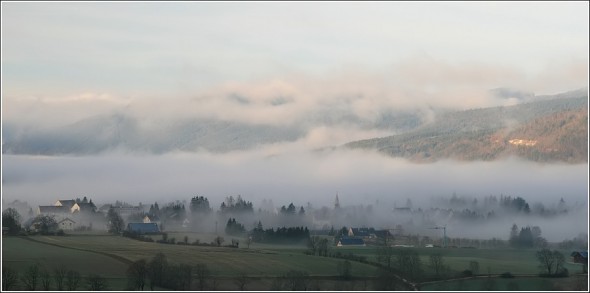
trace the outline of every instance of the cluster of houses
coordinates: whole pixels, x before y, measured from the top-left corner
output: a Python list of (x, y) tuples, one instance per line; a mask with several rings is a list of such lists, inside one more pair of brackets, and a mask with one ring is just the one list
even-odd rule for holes
[(65, 230), (63, 231), (74, 230), (82, 226), (91, 226), (91, 221), (88, 219), (84, 220), (82, 216), (87, 216), (92, 214), (96, 211), (96, 207), (91, 199), (89, 202), (86, 197), (82, 200), (72, 200), (74, 199), (66, 200), (57, 200), (53, 205), (45, 206), (39, 206), (37, 210), (37, 215), (48, 215), (53, 216), (56, 220), (58, 225), (58, 229)]
[[(160, 219), (154, 216), (145, 215), (145, 212), (142, 206), (134, 206), (105, 204), (98, 209), (91, 199), (89, 201), (85, 196), (83, 200), (75, 199), (58, 200), (52, 205), (42, 206), (38, 206), (37, 211), (37, 215), (46, 215), (54, 217), (58, 225), (57, 229), (68, 231), (76, 230), (87, 227), (92, 227), (92, 223), (100, 219), (103, 224), (107, 222), (103, 219), (111, 208), (121, 216), (126, 219), (133, 215), (143, 215), (141, 221), (129, 223), (126, 229), (141, 234), (161, 232), (159, 228), (161, 226)], [(28, 223), (34, 228), (34, 223)]]

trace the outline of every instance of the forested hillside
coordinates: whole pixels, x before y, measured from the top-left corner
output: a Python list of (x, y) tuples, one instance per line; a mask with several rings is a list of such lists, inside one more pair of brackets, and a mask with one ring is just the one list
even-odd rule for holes
[(399, 135), (358, 141), (346, 144), (345, 147), (351, 148), (374, 149), (394, 157), (403, 157), (419, 162), (430, 162), (442, 159), (473, 160), (492, 160), (512, 155), (543, 162), (560, 161), (571, 163), (587, 162), (588, 138), (587, 123), (588, 119), (587, 96), (582, 97), (551, 99), (505, 107), (498, 107), (455, 112), (448, 112), (441, 115), (432, 123), (410, 132)]

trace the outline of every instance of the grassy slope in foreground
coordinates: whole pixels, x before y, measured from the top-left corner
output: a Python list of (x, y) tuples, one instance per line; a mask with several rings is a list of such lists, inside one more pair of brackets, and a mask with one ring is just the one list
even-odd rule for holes
[[(108, 253), (122, 257), (131, 261), (135, 261), (143, 258), (148, 260), (160, 251), (166, 255), (170, 263), (182, 263), (193, 265), (200, 263), (205, 263), (216, 276), (235, 276), (245, 272), (248, 276), (279, 276), (291, 270), (300, 270), (308, 272), (312, 276), (337, 276), (337, 263), (343, 261), (338, 259), (303, 255), (302, 251), (288, 251), (283, 252), (279, 249), (267, 249), (263, 250), (242, 248), (237, 249), (231, 248), (226, 248), (174, 245), (143, 242), (116, 236), (36, 236), (30, 238), (71, 248), (81, 248), (99, 252)], [(352, 266), (352, 275), (361, 277), (374, 275), (376, 267), (356, 262)]]

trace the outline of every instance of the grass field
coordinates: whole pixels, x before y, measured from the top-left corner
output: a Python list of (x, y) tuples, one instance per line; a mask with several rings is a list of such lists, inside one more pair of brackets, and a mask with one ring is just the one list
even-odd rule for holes
[[(77, 271), (84, 277), (91, 273), (100, 275), (105, 278), (113, 289), (124, 289), (127, 282), (125, 275), (127, 264), (111, 257), (93, 252), (64, 248), (31, 241), (26, 239), (14, 237), (2, 237), (2, 263), (3, 267), (9, 267), (19, 272), (22, 272), (31, 265), (38, 263), (41, 269), (45, 269), (51, 272), (56, 268), (62, 265), (69, 269)], [(85, 290), (85, 284), (82, 284), (80, 289)]]
[(566, 278), (550, 278), (528, 277), (520, 277), (508, 279), (502, 278), (481, 278), (465, 280), (442, 282), (435, 284), (421, 286), (421, 290), (426, 291), (545, 291), (560, 290), (571, 291), (585, 291), (587, 288), (587, 276), (577, 276)]
[[(2, 237), (3, 265), (11, 267), (21, 272), (31, 264), (37, 263), (50, 269), (62, 264), (85, 275), (95, 273), (107, 278), (111, 289), (122, 290), (126, 288), (125, 273), (129, 263), (141, 259), (149, 260), (158, 252), (164, 253), (170, 263), (195, 265), (201, 263), (207, 265), (215, 279), (219, 281), (216, 287), (219, 290), (236, 290), (233, 279), (243, 273), (251, 278), (249, 289), (268, 290), (273, 280), (291, 270), (306, 271), (322, 290), (371, 290), (366, 281), (375, 276), (377, 270), (375, 266), (352, 261), (351, 273), (357, 281), (346, 282), (336, 281), (337, 265), (344, 260), (339, 259), (304, 255), (305, 247), (294, 245), (289, 246), (254, 243), (247, 249), (243, 238), (239, 248), (174, 245), (140, 241), (118, 236), (95, 234), (79, 234), (64, 236), (31, 236), (27, 238), (9, 237)], [(534, 250), (498, 249), (465, 249), (413, 248), (421, 255), (424, 273), (433, 274), (428, 266), (430, 254), (439, 253), (443, 255), (445, 264), (449, 265), (454, 274), (469, 268), (469, 262), (474, 260), (479, 262), (481, 274), (497, 274), (508, 272), (515, 274), (537, 274), (539, 270)], [(520, 277), (512, 279), (494, 278), (492, 286), (486, 278), (455, 281), (425, 285), (421, 290), (481, 290), (486, 286), (495, 290), (508, 290), (516, 288), (520, 290), (551, 290), (551, 288), (572, 288), (574, 278), (557, 279), (525, 278)], [(352, 248), (332, 247), (329, 249), (333, 253), (363, 255), (370, 261), (375, 261), (377, 249), (373, 247), (356, 247)], [(178, 232), (169, 233), (168, 238), (174, 237), (179, 242), (187, 234), (190, 243), (196, 239), (209, 243), (216, 235)], [(581, 269), (579, 265), (565, 264), (571, 273), (578, 273)], [(232, 237), (226, 237), (226, 243), (230, 243)]]
[[(488, 274), (488, 267), (491, 274), (500, 274), (506, 272), (510, 272), (513, 274), (539, 274), (538, 261), (535, 254), (537, 250), (533, 249), (513, 249), (509, 248), (497, 249), (491, 249), (431, 248), (411, 248), (418, 252), (421, 257), (423, 265), (429, 265), (429, 255), (439, 253), (443, 256), (445, 264), (450, 266), (451, 270), (456, 273), (468, 269), (470, 261), (479, 261), (480, 274)], [(353, 253), (356, 255), (363, 255), (374, 261), (377, 254), (377, 249), (373, 247), (356, 247), (354, 248), (334, 248), (334, 251), (340, 251), (343, 253)], [(566, 262), (565, 266), (570, 272), (576, 273), (582, 270), (580, 265), (576, 265)], [(570, 253), (569, 251), (560, 251), (568, 258)]]
[[(204, 263), (218, 276), (228, 277), (246, 273), (250, 276), (278, 276), (290, 270), (302, 270), (307, 272), (312, 276), (332, 276), (337, 275), (337, 263), (343, 261), (336, 259), (303, 255), (303, 249), (296, 251), (289, 249), (282, 251), (279, 246), (274, 249), (238, 248), (187, 246), (142, 242), (118, 236), (34, 236), (30, 239), (73, 249), (83, 249), (102, 253), (106, 253), (123, 258), (129, 261), (135, 261), (143, 258), (148, 259), (152, 258), (156, 253), (163, 252), (171, 263), (184, 263), (192, 265)], [(374, 275), (375, 267), (366, 264), (352, 263), (352, 274), (360, 277)], [(36, 258), (41, 258), (45, 253), (45, 248), (37, 250)], [(3, 252), (10, 255), (14, 247), (6, 246)], [(62, 247), (56, 255), (70, 253)], [(17, 239), (21, 242), (26, 241), (33, 243), (30, 245), (41, 245), (27, 240)], [(57, 249), (61, 248), (51, 247)]]

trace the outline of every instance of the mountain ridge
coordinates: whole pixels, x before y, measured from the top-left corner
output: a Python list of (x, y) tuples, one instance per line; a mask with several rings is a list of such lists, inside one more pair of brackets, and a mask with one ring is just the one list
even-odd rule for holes
[[(247, 150), (259, 146), (278, 143), (291, 143), (306, 138), (315, 127), (322, 127), (328, 130), (332, 127), (342, 128), (355, 127), (361, 130), (378, 130), (388, 132), (394, 135), (351, 141), (339, 147), (348, 148), (373, 149), (395, 157), (403, 157), (416, 161), (429, 161), (447, 158), (470, 160), (485, 160), (494, 159), (499, 156), (490, 150), (482, 154), (474, 147), (479, 144), (488, 143), (491, 137), (511, 130), (540, 117), (577, 109), (587, 109), (588, 95), (583, 89), (550, 96), (526, 96), (529, 101), (510, 106), (482, 108), (459, 111), (447, 109), (382, 110), (372, 118), (361, 118), (345, 111), (325, 112), (312, 112), (299, 123), (280, 125), (256, 124), (194, 117), (164, 121), (141, 120), (124, 112), (115, 112), (90, 117), (62, 126), (29, 128), (5, 120), (2, 128), (3, 154), (51, 155), (91, 155), (116, 150), (161, 154), (174, 151), (193, 152), (204, 150), (215, 153), (222, 153), (237, 150)], [(584, 147), (579, 141), (581, 137), (569, 135), (577, 139), (573, 142), (578, 150), (567, 150), (575, 154), (572, 160), (560, 155), (558, 160), (573, 161), (587, 161), (587, 155), (581, 158), (581, 151)], [(569, 132), (583, 132), (587, 138), (587, 129), (578, 124)], [(552, 150), (554, 143), (541, 140), (544, 147)], [(556, 134), (546, 134), (563, 141), (568, 139)], [(529, 139), (513, 137), (505, 141), (503, 148), (511, 147), (505, 144), (511, 139)], [(532, 155), (527, 155), (533, 160), (543, 160)], [(458, 156), (458, 152), (472, 155)], [(524, 152), (515, 155), (527, 156)], [(503, 91), (509, 95), (513, 92)], [(559, 128), (551, 126), (554, 131)]]
[(393, 157), (402, 157), (417, 162), (432, 162), (442, 159), (453, 159), (466, 161), (479, 160), (493, 160), (512, 155), (539, 162), (556, 162), (579, 163), (588, 161), (587, 153), (588, 149), (588, 95), (580, 97), (571, 98), (545, 99), (511, 106), (487, 108), (445, 113), (436, 119), (436, 121), (403, 134), (349, 142), (341, 147), (346, 148), (375, 150)]

